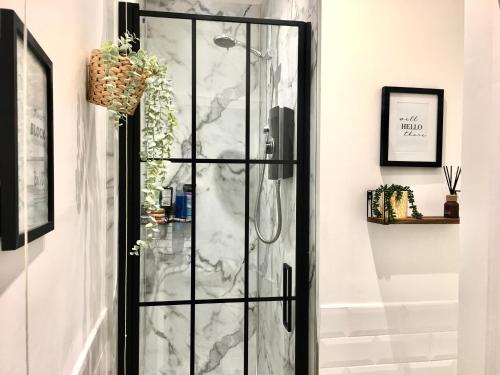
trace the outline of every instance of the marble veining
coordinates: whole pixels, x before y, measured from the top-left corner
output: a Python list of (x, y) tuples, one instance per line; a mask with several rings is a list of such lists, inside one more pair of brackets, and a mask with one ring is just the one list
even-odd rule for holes
[[(246, 81), (246, 49), (237, 46), (230, 49), (225, 49), (218, 46), (213, 42), (214, 37), (220, 35), (228, 35), (240, 41), (246, 41), (246, 29), (245, 24), (212, 22), (205, 22), (199, 21), (197, 25), (197, 58), (199, 62), (197, 69), (197, 118), (196, 122), (197, 136), (197, 156), (201, 158), (222, 158), (221, 152), (231, 152), (235, 158), (245, 158), (245, 103)], [(251, 75), (255, 74), (258, 64), (251, 64)], [(250, 88), (251, 92), (258, 88), (256, 81)]]
[(244, 305), (241, 303), (232, 303), (228, 304), (218, 304), (200, 305), (196, 306), (195, 359), (196, 374), (243, 374), (244, 327), (243, 323), (244, 313)]
[[(191, 223), (177, 222), (159, 226), (160, 231), (155, 241), (153, 249), (144, 253), (141, 257), (141, 274), (140, 295), (142, 301), (160, 301), (183, 300), (190, 298), (191, 270)], [(174, 191), (178, 189), (182, 190), (183, 184), (191, 184), (191, 165), (187, 163), (166, 163), (167, 170), (166, 185), (173, 187)], [(145, 233), (142, 227), (141, 232)]]
[[(153, 249), (144, 253), (141, 259), (141, 300), (146, 301), (160, 301), (185, 300), (190, 298), (191, 284), (191, 227), (190, 223), (168, 223), (170, 224), (160, 226), (159, 239)], [(144, 234), (144, 227), (141, 228)]]
[(284, 330), (282, 323), (282, 309), (281, 302), (259, 302), (257, 308), (258, 308), (257, 317), (257, 333), (258, 337), (257, 344), (257, 374), (270, 374), (291, 375), (295, 373), (294, 334), (290, 334)]
[(191, 140), (192, 128), (191, 113), (192, 93), (191, 89), (192, 83), (192, 63), (191, 48), (184, 47), (191, 44), (191, 22), (187, 20), (156, 18), (152, 17), (142, 18), (141, 29), (141, 43), (147, 51), (157, 56), (161, 61), (166, 63), (168, 68), (167, 75), (170, 80), (173, 90), (178, 125), (174, 133), (174, 144), (172, 157), (179, 158), (191, 158)]
[(241, 164), (198, 164), (197, 169), (196, 217), (197, 232), (196, 237), (196, 298), (219, 298), (240, 297), (244, 296), (244, 264), (245, 234), (244, 225), (245, 211), (244, 200), (245, 194), (244, 190), (245, 166)]
[(259, 17), (261, 6), (258, 4), (253, 4), (250, 0), (248, 4), (237, 2), (232, 3), (227, 1), (215, 0), (141, 0), (140, 3), (142, 9), (187, 13), (211, 15), (237, 16), (246, 17)]
[(162, 306), (141, 308), (140, 362), (140, 375), (156, 375), (160, 374), (171, 375), (188, 375), (190, 366), (190, 305), (186, 306), (176, 306), (166, 307)]
[[(245, 211), (244, 206), (245, 166), (240, 164), (197, 164), (196, 219), (196, 298), (231, 298), (244, 296), (244, 231)], [(245, 48), (235, 47), (228, 50), (216, 46), (212, 41), (216, 35), (227, 34), (242, 41), (246, 41), (246, 27), (240, 24), (198, 21), (197, 26), (197, 65), (196, 154), (199, 158), (242, 159), (245, 155)], [(251, 45), (260, 51), (271, 51), (273, 58), (267, 62), (251, 55), (251, 110), (250, 152), (252, 158), (262, 158), (262, 128), (268, 124), (269, 109), (278, 105), (297, 109), (297, 55), (298, 35), (295, 27), (251, 25)], [(142, 0), (142, 9), (217, 15), (263, 17), (313, 21), (311, 89), (311, 190), (310, 231), (311, 235), (310, 306), (315, 306), (315, 180), (317, 8), (314, 0), (268, 0), (256, 5), (213, 0)], [(177, 105), (179, 124), (175, 136), (174, 157), (190, 158), (192, 149), (191, 118), (191, 71), (191, 28), (190, 21), (145, 18), (142, 33), (145, 47), (167, 62)], [(283, 231), (279, 241), (268, 246), (258, 240), (254, 228), (254, 208), (261, 165), (251, 165), (250, 170), (249, 296), (279, 296), (282, 292), (282, 266), (285, 261), (295, 269), (296, 228), (296, 169), (293, 178), (282, 181)], [(195, 327), (195, 365), (197, 374), (242, 374), (243, 354), (243, 303), (197, 305)], [(145, 373), (188, 374), (190, 306), (148, 309), (143, 324), (141, 356)], [(191, 258), (190, 224), (182, 224), (182, 228), (165, 228), (158, 251), (143, 260), (142, 298), (146, 300), (179, 299), (189, 298)], [(295, 329), (290, 334), (282, 326), (282, 307), (280, 302), (262, 302), (249, 305), (249, 370), (251, 374), (293, 374), (295, 370)], [(267, 236), (276, 223), (276, 204), (274, 183), (265, 178), (260, 215), (261, 225)], [(191, 182), (190, 164), (169, 164), (169, 184), (176, 186)], [(315, 322), (315, 307), (310, 310)], [(311, 346), (316, 338), (312, 332)]]
[[(318, 44), (317, 33), (317, 2), (313, 0), (268, 0), (263, 3), (261, 13), (262, 17), (308, 21), (312, 23), (311, 80), (311, 102), (310, 133), (311, 145), (310, 160), (311, 164), (310, 185), (310, 249), (310, 298), (309, 302), (310, 320), (310, 349), (310, 374), (317, 374), (316, 331), (316, 304), (315, 225), (316, 137), (316, 124), (317, 48)], [(292, 87), (296, 86), (297, 79), (292, 67), (296, 62), (294, 55), (290, 53), (292, 43), (295, 42), (292, 29), (281, 28), (277, 30), (269, 30), (270, 37), (276, 47), (277, 53), (277, 60), (270, 69), (266, 79), (267, 85), (267, 92), (272, 92), (271, 99), (267, 93), (267, 101), (289, 106), (296, 109), (296, 100), (294, 100)], [(269, 335), (266, 324), (279, 319), (278, 308), (261, 308), (259, 319), (262, 324), (257, 331), (257, 346), (259, 353), (258, 364), (259, 374), (286, 373), (291, 370), (291, 366), (287, 366), (286, 355), (276, 356), (272, 349), (280, 344), (276, 342), (272, 346), (273, 335)], [(276, 278), (280, 276), (274, 272), (268, 272), (269, 267), (277, 269), (283, 258), (267, 255), (259, 244), (259, 259), (264, 259), (264, 264), (258, 266), (260, 278), (273, 280), (270, 285), (277, 286)], [(282, 353), (289, 353), (290, 363), (293, 365), (294, 331), (291, 335), (276, 335), (285, 339), (279, 343), (284, 345)], [(291, 212), (295, 212), (295, 207), (287, 207)], [(288, 194), (285, 186), (281, 193)], [(295, 232), (289, 239), (295, 239)], [(290, 193), (296, 190), (290, 187)], [(288, 246), (295, 243), (288, 241)]]

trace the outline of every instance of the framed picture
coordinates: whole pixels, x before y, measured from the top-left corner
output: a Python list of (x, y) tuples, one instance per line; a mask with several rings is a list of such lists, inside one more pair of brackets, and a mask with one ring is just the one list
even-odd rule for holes
[(438, 89), (394, 87), (383, 87), (382, 93), (380, 166), (432, 167), (442, 167), (443, 119), (444, 90)]
[[(0, 9), (0, 83), (0, 233), (2, 250), (14, 250), (24, 245), (24, 184), (27, 183), (27, 193), (28, 241), (32, 241), (54, 229), (53, 122), (53, 91), (52, 62), (31, 34), (27, 35), (27, 53), (24, 55), (24, 25), (13, 10)], [(23, 141), (26, 128), (27, 146), (26, 171), (27, 181), (24, 181), (24, 158)], [(26, 113), (27, 127), (23, 123), (23, 107), (26, 103)], [(27, 90), (26, 95), (22, 92), (25, 79)], [(26, 77), (24, 73), (24, 64), (26, 64)]]

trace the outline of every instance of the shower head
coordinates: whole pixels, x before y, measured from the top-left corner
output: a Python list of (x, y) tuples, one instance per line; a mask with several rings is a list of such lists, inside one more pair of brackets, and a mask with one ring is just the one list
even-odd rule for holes
[[(214, 43), (219, 47), (228, 49), (238, 46), (246, 48), (245, 44), (228, 35), (224, 34), (220, 34), (213, 38)], [(268, 60), (272, 59), (270, 52), (263, 53), (251, 47), (249, 51), (261, 59)]]
[(232, 48), (237, 45), (237, 41), (233, 38), (227, 35), (223, 34), (217, 36), (213, 39), (215, 44), (220, 47), (225, 48), (227, 49)]

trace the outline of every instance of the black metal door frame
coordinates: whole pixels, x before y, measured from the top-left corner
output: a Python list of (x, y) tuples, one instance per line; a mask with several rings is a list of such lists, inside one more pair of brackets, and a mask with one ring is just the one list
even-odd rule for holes
[[(281, 301), (295, 301), (295, 362), (296, 374), (308, 374), (308, 331), (309, 327), (308, 310), (309, 281), (309, 186), (310, 160), (309, 156), (310, 96), (310, 51), (311, 29), (310, 24), (305, 22), (176, 13), (140, 10), (139, 4), (119, 2), (119, 36), (127, 30), (140, 38), (140, 16), (192, 20), (192, 145), (196, 145), (196, 21), (234, 22), (246, 24), (246, 45), (250, 47), (251, 33), (251, 24), (258, 24), (297, 27), (299, 37), (298, 54), (297, 143), (297, 160), (281, 161), (250, 160), (250, 49), (246, 47), (246, 62), (245, 159), (196, 159), (196, 146), (192, 146), (191, 158), (169, 160), (175, 163), (191, 163), (192, 185), (196, 190), (196, 165), (202, 163), (236, 163), (245, 165), (245, 298), (213, 299), (195, 299), (196, 223), (196, 193), (192, 194), (191, 267), (191, 299), (183, 301), (168, 301), (140, 302), (140, 257), (130, 254), (129, 250), (140, 236), (140, 107), (119, 129), (119, 223), (118, 256), (118, 374), (137, 375), (139, 371), (139, 331), (140, 307), (145, 306), (191, 305), (190, 330), (190, 373), (195, 374), (194, 363), (195, 317), (196, 305), (222, 303), (244, 303), (244, 374), (248, 375), (248, 304), (252, 302)], [(248, 293), (249, 256), (249, 177), (251, 164), (295, 164), (297, 169), (296, 214), (296, 296), (264, 297), (251, 298)]]

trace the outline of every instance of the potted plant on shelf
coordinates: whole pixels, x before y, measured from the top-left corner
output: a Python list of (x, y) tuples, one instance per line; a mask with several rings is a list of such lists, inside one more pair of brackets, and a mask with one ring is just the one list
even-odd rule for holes
[(173, 131), (177, 124), (172, 88), (167, 76), (167, 68), (165, 64), (160, 63), (157, 57), (149, 54), (141, 48), (135, 52), (132, 48), (137, 39), (133, 34), (125, 33), (116, 43), (106, 42), (101, 48), (92, 51), (89, 67), (87, 97), (89, 102), (106, 107), (115, 126), (119, 125), (121, 120), (134, 113), (143, 95), (144, 120), (142, 131), (142, 143), (141, 160), (145, 162), (144, 201), (144, 208), (147, 215), (146, 232), (146, 238), (137, 241), (131, 250), (131, 254), (138, 255), (147, 248), (151, 247), (158, 229), (158, 224), (153, 215), (153, 211), (157, 208), (160, 193), (166, 181), (168, 157), (170, 159), (173, 146)]
[(397, 185), (391, 184), (393, 185), (382, 185), (373, 192), (372, 211), (375, 216), (384, 219), (384, 223), (392, 223), (396, 221), (396, 219), (403, 219), (408, 217), (408, 206), (412, 209), (411, 217), (418, 219), (422, 219), (423, 215), (419, 212), (415, 203), (414, 192), (407, 186)]

